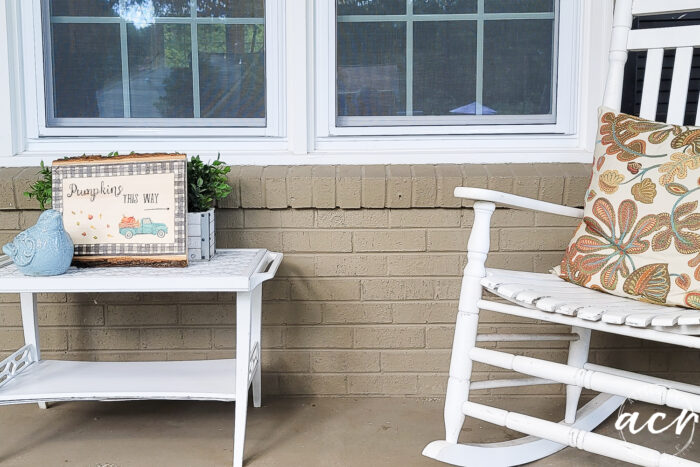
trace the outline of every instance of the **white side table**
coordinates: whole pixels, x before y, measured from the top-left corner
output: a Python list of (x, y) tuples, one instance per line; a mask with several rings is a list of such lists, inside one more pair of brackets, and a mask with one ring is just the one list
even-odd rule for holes
[[(196, 262), (185, 268), (71, 268), (65, 275), (50, 277), (30, 277), (22, 275), (6, 257), (0, 258), (0, 293), (20, 293), (20, 298), (25, 345), (0, 363), (0, 405), (37, 402), (44, 407), (47, 401), (110, 400), (148, 400), (152, 399), (236, 401), (233, 458), (233, 467), (242, 467), (249, 387), (252, 383), (254, 407), (261, 407), (261, 373), (260, 356), (262, 283), (274, 277), (284, 255), (262, 249), (217, 250), (216, 256), (210, 262)], [(87, 362), (41, 360), (37, 319), (36, 293), (129, 292), (237, 292), (236, 313), (236, 359), (193, 361), (137, 362)]]

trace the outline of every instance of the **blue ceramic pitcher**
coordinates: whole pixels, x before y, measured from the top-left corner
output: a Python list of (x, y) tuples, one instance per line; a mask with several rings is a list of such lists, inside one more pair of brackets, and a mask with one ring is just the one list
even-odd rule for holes
[(41, 214), (36, 224), (17, 235), (13, 241), (3, 246), (2, 251), (10, 257), (23, 274), (33, 276), (47, 276), (64, 274), (70, 266), (73, 257), (74, 247), (72, 240), (64, 228), (62, 216), (60, 212), (53, 210), (47, 210)]

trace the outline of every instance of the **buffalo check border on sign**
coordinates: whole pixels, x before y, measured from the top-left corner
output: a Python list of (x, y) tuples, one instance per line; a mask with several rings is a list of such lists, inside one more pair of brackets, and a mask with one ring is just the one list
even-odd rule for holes
[(126, 156), (84, 156), (53, 161), (52, 170), (52, 208), (63, 213), (64, 203), (63, 180), (67, 178), (102, 178), (107, 177), (152, 175), (174, 173), (174, 183), (173, 190), (175, 203), (174, 212), (173, 243), (114, 243), (80, 244), (76, 242), (74, 262), (83, 265), (127, 265), (132, 263), (136, 265), (183, 266), (187, 265), (187, 230), (186, 226), (187, 200), (186, 184), (187, 162), (186, 154), (134, 154)]

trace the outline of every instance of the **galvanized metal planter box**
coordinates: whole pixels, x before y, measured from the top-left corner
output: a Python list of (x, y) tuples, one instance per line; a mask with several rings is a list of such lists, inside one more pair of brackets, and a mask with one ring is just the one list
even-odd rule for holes
[(188, 243), (188, 261), (208, 261), (214, 256), (216, 251), (215, 230), (215, 211), (213, 208), (205, 212), (195, 213), (188, 213), (187, 241)]

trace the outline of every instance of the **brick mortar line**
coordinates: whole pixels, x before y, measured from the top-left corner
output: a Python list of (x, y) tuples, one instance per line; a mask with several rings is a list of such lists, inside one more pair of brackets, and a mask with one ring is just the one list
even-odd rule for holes
[[(294, 398), (307, 398), (311, 397), (318, 398), (343, 398), (348, 399), (361, 397), (364, 398), (393, 398), (429, 400), (429, 401), (440, 402), (444, 401), (444, 390), (439, 393), (434, 393), (418, 394), (414, 393), (408, 394), (401, 393), (395, 394), (369, 393), (315, 394), (316, 393), (295, 394), (285, 395), (285, 397)], [(487, 400), (491, 402), (509, 401), (515, 399), (530, 400), (543, 394), (528, 394), (524, 395), (496, 394), (492, 395), (486, 394), (477, 394), (476, 397), (480, 399), (475, 402)], [(594, 395), (583, 394), (581, 401), (587, 401), (593, 399)], [(547, 396), (556, 396), (563, 399), (566, 395), (562, 394), (552, 394)], [(279, 373), (280, 376), (285, 373)]]
[[(263, 228), (257, 227), (243, 227), (237, 228), (221, 227), (217, 228), (217, 232), (278, 232), (282, 233), (291, 232), (334, 232), (343, 233), (370, 232), (374, 231), (379, 232), (399, 231), (404, 232), (448, 231), (461, 230), (468, 230), (472, 228), (467, 226), (437, 227), (428, 226), (414, 227), (392, 227), (380, 228), (376, 227), (358, 228), (350, 228), (346, 227), (334, 228), (311, 227), (267, 227)], [(544, 228), (544, 226), (513, 226), (512, 229), (533, 228)], [(496, 227), (491, 230), (511, 229), (510, 227)], [(563, 227), (559, 226), (559, 228), (570, 228), (568, 227)]]
[(312, 277), (318, 280), (324, 281), (341, 280), (391, 280), (392, 278), (409, 279), (433, 279), (437, 280), (446, 279), (453, 279), (456, 277), (463, 277), (457, 274), (453, 275), (427, 276), (429, 275), (414, 275), (410, 276), (392, 275), (387, 274), (383, 276), (378, 276), (374, 275), (368, 276), (285, 276), (284, 278), (289, 280), (290, 282), (295, 281), (300, 281), (299, 277)]
[[(109, 307), (127, 307), (131, 308), (149, 305), (157, 305), (170, 304), (174, 307), (179, 306), (206, 305), (211, 304), (234, 305), (234, 303), (228, 301), (224, 302), (220, 301), (206, 302), (190, 302), (183, 304), (169, 302), (157, 303), (151, 303), (139, 305), (135, 305), (127, 303), (102, 303), (96, 305), (92, 304), (89, 306), (98, 307), (102, 306)], [(456, 298), (454, 299), (415, 299), (375, 300), (371, 303), (381, 304), (406, 303), (433, 304), (436, 302), (443, 303), (447, 303), (452, 302), (456, 303), (460, 300)], [(263, 303), (274, 304), (285, 303), (308, 304), (317, 303), (317, 300), (304, 300), (306, 299), (292, 300), (285, 299), (283, 300), (264, 300)], [(361, 300), (349, 299), (347, 300), (337, 300), (343, 303), (365, 303)], [(20, 302), (2, 302), (2, 305), (18, 305)], [(80, 302), (68, 302), (74, 304), (77, 309), (82, 303)], [(52, 304), (57, 302), (40, 302), (41, 304), (46, 305)], [(357, 276), (348, 278), (356, 280)], [(445, 276), (452, 279), (455, 276)], [(492, 300), (498, 297), (491, 296)], [(386, 276), (380, 276), (380, 278), (386, 278)], [(503, 298), (502, 302), (507, 303)], [(329, 302), (335, 302), (335, 299)], [(334, 279), (329, 277), (329, 280)], [(65, 304), (65, 301), (60, 304)]]
[[(398, 331), (401, 329), (427, 329), (448, 327), (448, 324), (436, 323), (376, 323), (369, 322), (365, 323), (323, 323), (301, 324), (264, 324), (262, 328), (271, 329), (304, 328), (331, 329), (395, 329)], [(237, 325), (221, 324), (211, 323), (213, 324), (189, 325), (174, 324), (172, 325), (110, 325), (88, 326), (39, 326), (43, 330), (66, 331), (87, 330), (91, 331), (98, 330), (106, 330), (121, 331), (130, 330), (134, 331), (149, 330), (170, 330), (174, 329), (183, 330), (235, 330)], [(20, 331), (23, 329), (18, 326), (6, 326), (0, 328), (9, 331)]]
[[(302, 252), (295, 251), (291, 252), (285, 252), (285, 258), (292, 257), (307, 257), (311, 256), (330, 257), (336, 256), (349, 257), (356, 257), (359, 253), (363, 256), (424, 256), (429, 255), (433, 256), (456, 257), (460, 259), (466, 259), (467, 254), (467, 250), (443, 250), (421, 251), (386, 251), (376, 250), (378, 251), (356, 252), (314, 252), (316, 251)], [(560, 250), (521, 250), (507, 253), (517, 254), (550, 253), (564, 253), (564, 249)], [(505, 253), (496, 250), (489, 253)]]
[[(458, 302), (458, 298), (449, 298), (433, 299), (418, 298), (414, 299), (396, 299), (364, 300), (354, 299), (328, 300), (322, 299), (318, 300), (304, 299), (295, 300), (285, 299), (268, 299), (263, 302), (265, 304), (279, 304), (283, 303), (306, 304), (312, 304), (321, 301), (332, 303), (339, 302), (344, 304), (353, 303), (362, 303), (371, 302), (377, 304), (406, 303), (421, 304), (426, 304)], [(230, 305), (235, 310), (235, 304), (230, 302), (213, 302), (192, 302), (185, 305), (169, 302), (155, 303), (151, 303), (140, 305), (131, 305), (127, 303), (117, 303), (111, 302), (108, 304), (89, 305), (95, 307), (103, 306), (113, 308), (117, 311), (123, 308), (133, 308), (148, 307), (148, 305), (160, 305), (158, 306), (171, 305), (172, 307), (183, 306), (196, 306), (200, 305), (207, 306), (211, 305), (220, 306)], [(2, 305), (17, 307), (20, 302), (4, 302)], [(396, 276), (398, 280), (409, 279), (417, 276)], [(363, 276), (358, 276), (346, 279), (357, 280)], [(384, 280), (388, 277), (395, 277), (393, 276), (382, 276), (378, 279)], [(453, 279), (458, 276), (449, 276), (442, 279)], [(39, 302), (43, 305), (50, 305), (52, 302)], [(323, 278), (329, 280), (334, 280), (332, 277)], [(55, 312), (51, 310), (46, 310), (53, 313)], [(77, 304), (76, 308), (79, 308), (79, 304)], [(295, 280), (301, 281), (301, 278)], [(84, 310), (79, 311), (84, 312)]]

